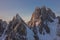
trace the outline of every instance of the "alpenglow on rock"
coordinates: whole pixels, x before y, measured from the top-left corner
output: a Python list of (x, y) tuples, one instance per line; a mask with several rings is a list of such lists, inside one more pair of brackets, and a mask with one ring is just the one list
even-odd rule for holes
[[(47, 25), (47, 21), (49, 22), (53, 22), (55, 20), (52, 20), (56, 18), (56, 17), (54, 13), (55, 12), (51, 12), (53, 11), (49, 8), (47, 8), (44, 6), (41, 8), (36, 8), (32, 15), (31, 19), (28, 23), (28, 25), (32, 27), (36, 26), (36, 24), (41, 25)], [(45, 22), (46, 24), (44, 24)]]
[(56, 18), (56, 17), (54, 13), (55, 12), (51, 12), (53, 11), (49, 8), (47, 8), (44, 6), (41, 8), (36, 8), (32, 15), (30, 22), (27, 23), (31, 26), (32, 25), (33, 27), (34, 23), (35, 22), (39, 21), (40, 23), (47, 20), (47, 21), (52, 22), (54, 21), (52, 20)]

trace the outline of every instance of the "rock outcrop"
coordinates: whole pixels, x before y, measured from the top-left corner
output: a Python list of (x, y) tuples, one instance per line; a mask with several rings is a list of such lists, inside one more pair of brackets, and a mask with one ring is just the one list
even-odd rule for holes
[(55, 20), (52, 20), (56, 18), (56, 17), (54, 13), (55, 12), (51, 12), (53, 11), (49, 8), (47, 8), (44, 6), (41, 8), (36, 8), (32, 15), (31, 19), (28, 23), (28, 25), (31, 27), (29, 28), (39, 26), (39, 30), (41, 34), (43, 31), (43, 27), (45, 29), (47, 33), (50, 33), (50, 30), (47, 24), (49, 23), (47, 22), (53, 22)]

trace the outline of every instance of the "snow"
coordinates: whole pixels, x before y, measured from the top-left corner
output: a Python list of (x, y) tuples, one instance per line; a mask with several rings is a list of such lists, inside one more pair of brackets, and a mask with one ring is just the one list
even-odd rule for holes
[(27, 40), (34, 40), (34, 34), (32, 30), (28, 28), (28, 26), (23, 23), (25, 26), (27, 30)]
[(37, 26), (37, 31), (39, 39), (40, 40), (52, 40), (56, 39), (56, 35), (57, 37), (56, 33), (58, 33), (56, 31), (58, 20), (59, 19), (54, 19), (54, 22), (50, 23), (51, 22), (48, 22), (48, 26), (50, 29), (50, 34), (47, 34), (45, 30), (44, 29), (45, 35), (39, 33), (39, 28)]
[(0, 40), (5, 40), (5, 39), (7, 35), (5, 34), (8, 27), (8, 25), (7, 25), (1, 37), (0, 36)]
[[(57, 33), (56, 29), (57, 31), (58, 19), (54, 19), (53, 18), (54, 22), (49, 22), (47, 23), (49, 28), (50, 28), (50, 34), (47, 34), (44, 28), (43, 31), (44, 33), (45, 31), (45, 35), (39, 33), (39, 27), (35, 27), (37, 28), (37, 34), (39, 38), (39, 40), (54, 40), (55, 39), (60, 40), (60, 37), (57, 37), (56, 33)], [(36, 26), (38, 26), (39, 22), (36, 22)], [(46, 22), (43, 23), (46, 24)]]
[[(52, 40), (50, 35), (49, 34), (45, 34), (45, 35), (39, 33), (39, 31), (38, 27), (37, 30), (38, 32), (37, 32), (39, 39), (40, 40)], [(45, 33), (45, 30), (44, 31)]]
[(27, 36), (28, 40), (34, 40), (34, 36), (33, 38), (34, 35), (32, 31), (33, 30), (31, 30), (27, 28)]

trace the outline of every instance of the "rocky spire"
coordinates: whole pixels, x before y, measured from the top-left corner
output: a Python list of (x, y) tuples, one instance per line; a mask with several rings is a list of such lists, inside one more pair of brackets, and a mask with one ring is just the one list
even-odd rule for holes
[(44, 6), (40, 8), (36, 8), (32, 15), (31, 19), (28, 23), (28, 24), (30, 27), (34, 27), (39, 26), (40, 28), (39, 29), (41, 34), (43, 30), (43, 28), (44, 28), (48, 34), (49, 32), (50, 34), (50, 30), (48, 26), (48, 22), (53, 22), (53, 19), (57, 18), (56, 17), (54, 13), (55, 12), (51, 12), (53, 11), (49, 8), (47, 8)]
[[(32, 33), (28, 33), (28, 31), (31, 32), (31, 30), (27, 27), (27, 24), (25, 23), (22, 18), (17, 14), (16, 16), (14, 16), (12, 21), (10, 21), (9, 25), (8, 25), (8, 30), (6, 31), (7, 32), (7, 36), (5, 40), (26, 40), (29, 39), (29, 37), (26, 36), (31, 36), (30, 38), (33, 40), (31, 37), (33, 37)], [(30, 35), (31, 34), (31, 35)], [(31, 35), (32, 35), (32, 36)]]
[[(19, 14), (16, 14), (16, 16), (14, 16), (12, 21), (11, 20), (8, 26), (7, 34), (9, 35), (7, 36), (8, 37), (7, 40), (9, 40), (9, 38), (10, 38), (10, 40), (12, 39), (12, 40), (15, 40), (16, 39), (16, 40), (26, 40), (26, 38), (23, 37), (23, 36), (26, 36), (27, 33), (26, 33), (26, 26), (24, 24), (26, 24), (23, 22), (22, 18), (19, 16)], [(19, 35), (22, 36), (22, 38), (21, 37), (19, 38)], [(15, 38), (17, 36), (18, 38)], [(17, 35), (16, 34), (17, 33)], [(11, 37), (11, 38), (10, 37)]]
[(47, 20), (51, 22), (54, 20), (51, 20), (55, 18), (55, 14), (53, 13), (51, 9), (47, 8), (44, 6), (42, 8), (36, 7), (34, 12), (33, 13), (30, 21), (32, 21), (27, 24), (32, 23), (29, 25), (35, 25), (35, 22), (40, 21), (38, 22), (42, 22), (46, 20)]

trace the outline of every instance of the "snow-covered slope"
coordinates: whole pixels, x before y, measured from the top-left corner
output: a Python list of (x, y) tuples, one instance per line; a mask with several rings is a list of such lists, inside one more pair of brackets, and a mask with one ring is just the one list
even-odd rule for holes
[(54, 22), (50, 23), (51, 22), (48, 22), (48, 26), (50, 29), (50, 33), (48, 35), (44, 29), (45, 35), (38, 34), (38, 36), (39, 36), (41, 40), (54, 40), (55, 39), (57, 35), (56, 34), (56, 29), (58, 21), (59, 20), (55, 19)]

